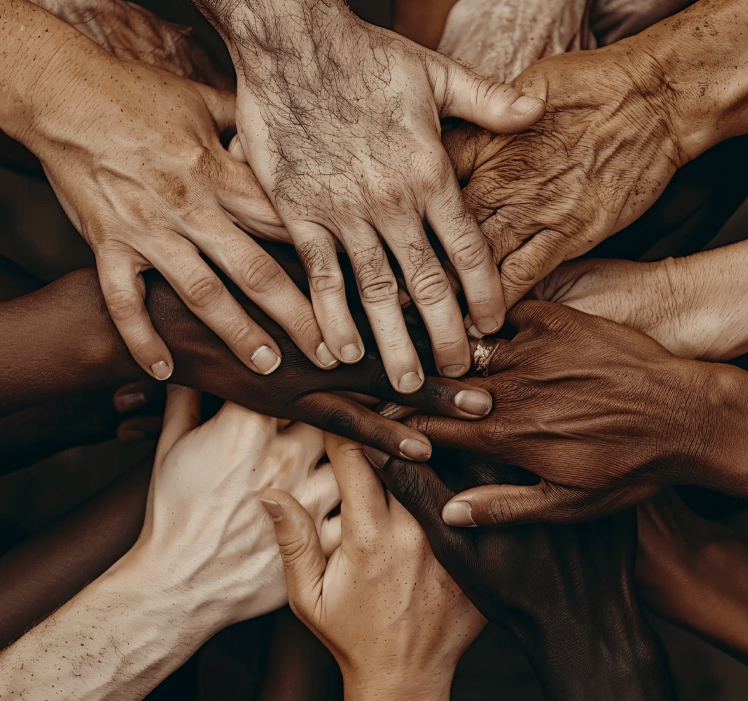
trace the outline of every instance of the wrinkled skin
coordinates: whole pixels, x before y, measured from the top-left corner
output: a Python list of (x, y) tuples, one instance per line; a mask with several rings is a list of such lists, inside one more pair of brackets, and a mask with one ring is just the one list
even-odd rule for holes
[(447, 699), (457, 661), (482, 629), (486, 622), (443, 568), (436, 562), (420, 525), (399, 503), (388, 498), (380, 480), (365, 459), (359, 445), (332, 436), (325, 441), (341, 494), (341, 544), (326, 560), (309, 513), (287, 492), (272, 488), (263, 494), (263, 501), (275, 521), (276, 535), (284, 563), (291, 607), (299, 618), (326, 644), (341, 666), (347, 698), (359, 698), (359, 693), (377, 691), (382, 698)]
[(484, 616), (515, 634), (535, 671), (547, 699), (567, 700), (613, 698), (620, 700), (675, 698), (664, 651), (643, 617), (634, 592), (633, 572), (636, 549), (636, 517), (632, 511), (579, 525), (526, 525), (503, 529), (456, 529), (445, 524), (441, 516), (443, 507), (456, 491), (475, 485), (526, 481), (514, 471), (464, 452), (462, 459), (442, 458), (438, 476), (428, 465), (401, 462), (366, 448), (365, 453), (392, 494), (416, 518), (425, 531), (434, 554)]
[(526, 128), (543, 114), (543, 102), (506, 86), (482, 78), (443, 56), (356, 18), (341, 0), (231, 3), (203, 0), (197, 4), (225, 38), (237, 72), (237, 131), (249, 164), (277, 210), (306, 267), (311, 284), (313, 306), (328, 349), (337, 360), (351, 363), (362, 357), (363, 348), (350, 315), (334, 248), (338, 240), (351, 259), (360, 293), (392, 385), (405, 394), (418, 390), (424, 375), (402, 319), (396, 281), (385, 251), (385, 243), (400, 265), (409, 292), (428, 326), (439, 372), (448, 377), (458, 377), (469, 369), (469, 349), (456, 299), (422, 226), (427, 219), (439, 238), (461, 280), (469, 306), (479, 328), (489, 333), (501, 326), (504, 310), (499, 276), (488, 255), (489, 250), (471, 213), (466, 209), (454, 173), (440, 141), (439, 117), (454, 116), (469, 119), (497, 132), (512, 133)]
[(687, 508), (672, 488), (638, 506), (639, 545), (636, 566), (636, 576), (638, 592), (644, 603), (660, 616), (695, 633), (746, 664), (748, 659), (748, 545), (730, 528), (701, 518)]
[(440, 445), (470, 449), (525, 468), (542, 478), (534, 485), (481, 487), (462, 494), (445, 510), (444, 518), (454, 525), (581, 520), (613, 512), (655, 494), (665, 483), (689, 483), (737, 494), (748, 494), (742, 467), (741, 397), (745, 390), (745, 373), (733, 367), (676, 358), (651, 338), (630, 328), (559, 305), (527, 300), (516, 305), (507, 318), (519, 328), (514, 340), (485, 343), (487, 377), (469, 381), (491, 392), (495, 407), (485, 419), (471, 424), (433, 417), (411, 417), (406, 421)]
[(635, 220), (655, 202), (678, 167), (686, 161), (678, 151), (662, 81), (656, 66), (623, 42), (616, 46), (546, 58), (528, 67), (513, 83), (520, 89), (547, 99), (547, 114), (526, 132), (512, 136), (495, 135), (471, 125), (445, 135), (444, 144), (454, 163), (468, 207), (473, 211), (500, 267), (506, 303), (509, 308), (562, 261), (578, 256)]

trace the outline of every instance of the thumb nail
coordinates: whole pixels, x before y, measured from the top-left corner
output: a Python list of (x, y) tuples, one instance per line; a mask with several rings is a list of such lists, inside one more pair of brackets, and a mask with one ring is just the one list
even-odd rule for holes
[(543, 102), (537, 98), (525, 95), (523, 95), (516, 100), (511, 106), (514, 111), (522, 115), (526, 114), (537, 107), (539, 105)]
[(475, 527), (476, 525), (472, 517), (472, 508), (470, 503), (465, 501), (457, 501), (445, 505), (442, 514), (444, 522), (451, 526), (468, 527)]
[(261, 502), (268, 513), (273, 518), (274, 522), (278, 522), (282, 520), (282, 509), (280, 505), (275, 501), (270, 500), (260, 499)]

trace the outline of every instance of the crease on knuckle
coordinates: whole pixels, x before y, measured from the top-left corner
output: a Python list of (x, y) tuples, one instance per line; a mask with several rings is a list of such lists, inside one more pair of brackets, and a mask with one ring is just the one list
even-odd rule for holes
[(464, 272), (473, 270), (481, 266), (491, 257), (486, 247), (484, 237), (477, 237), (463, 236), (459, 240), (456, 246), (452, 252), (452, 257), (453, 263), (458, 272)]
[(448, 280), (442, 268), (438, 266), (434, 266), (418, 271), (411, 280), (411, 295), (415, 303), (422, 306), (427, 306), (437, 304), (448, 298), (452, 290)]
[(380, 275), (366, 276), (359, 281), (362, 299), (365, 303), (374, 304), (388, 302), (397, 297), (397, 283), (393, 275)]
[(240, 267), (246, 285), (250, 292), (261, 294), (267, 292), (280, 283), (281, 279), (281, 270), (278, 264), (269, 256), (263, 252), (247, 254), (241, 262)]
[(209, 269), (197, 268), (185, 278), (182, 288), (182, 293), (185, 300), (188, 304), (198, 308), (203, 308), (208, 306), (217, 300), (221, 293), (222, 289), (222, 285), (220, 281)]
[(115, 322), (124, 322), (129, 320), (138, 315), (140, 299), (133, 292), (125, 290), (116, 290), (107, 294), (106, 298), (106, 302), (110, 315)]

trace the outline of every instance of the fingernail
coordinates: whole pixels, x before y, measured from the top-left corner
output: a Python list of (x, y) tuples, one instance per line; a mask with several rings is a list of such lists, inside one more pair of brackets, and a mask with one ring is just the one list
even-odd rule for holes
[(446, 377), (458, 377), (464, 374), (467, 369), (465, 365), (459, 364), (447, 366), (441, 369), (441, 374)]
[(522, 115), (526, 114), (537, 107), (542, 101), (534, 97), (523, 95), (516, 100), (511, 106), (514, 111)]
[(423, 379), (415, 372), (409, 372), (402, 376), (399, 382), (399, 392), (412, 392), (418, 389), (423, 384)]
[(431, 455), (431, 446), (415, 439), (404, 439), (399, 445), (399, 450), (402, 456), (407, 459), (422, 462), (426, 461)]
[(172, 370), (169, 366), (165, 361), (159, 361), (151, 366), (151, 370), (156, 379), (161, 380), (166, 380), (172, 375)]
[(121, 443), (132, 443), (144, 441), (147, 437), (144, 431), (131, 429), (120, 429), (117, 434)]
[(479, 331), (483, 334), (489, 334), (494, 332), (499, 329), (499, 324), (494, 317), (484, 317), (477, 320), (475, 324)]
[(275, 522), (278, 522), (282, 520), (282, 510), (279, 504), (276, 501), (260, 499), (261, 502), (266, 510)]
[(322, 342), (317, 348), (315, 353), (322, 367), (329, 367), (337, 362), (337, 359), (332, 355), (324, 342)]
[(472, 508), (469, 502), (463, 501), (457, 501), (445, 505), (442, 514), (444, 522), (451, 526), (470, 527), (477, 526), (472, 517)]
[(479, 332), (475, 325), (471, 325), (467, 333), (472, 337), (477, 339), (481, 339), (485, 336), (483, 334)]
[(477, 417), (484, 417), (490, 412), (493, 405), (491, 396), (488, 392), (484, 392), (479, 390), (462, 390), (454, 397), (454, 403), (456, 407), (467, 413)]
[(142, 393), (133, 393), (119, 396), (116, 399), (116, 407), (119, 412), (124, 413), (133, 411), (147, 404), (147, 397)]
[(362, 357), (363, 351), (357, 343), (351, 343), (341, 348), (341, 355), (343, 360), (347, 362), (357, 362)]
[(383, 469), (391, 457), (390, 455), (369, 446), (363, 446), (363, 454), (375, 469)]
[(280, 365), (281, 359), (270, 347), (263, 345), (256, 350), (251, 357), (251, 360), (258, 369), (263, 375), (267, 375), (273, 372)]

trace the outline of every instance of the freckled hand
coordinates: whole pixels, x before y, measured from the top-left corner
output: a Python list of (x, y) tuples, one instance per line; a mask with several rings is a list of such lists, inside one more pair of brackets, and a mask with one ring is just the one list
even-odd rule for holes
[(246, 157), (292, 238), (309, 276), (314, 313), (330, 353), (345, 364), (359, 361), (364, 348), (350, 314), (335, 250), (337, 240), (351, 259), (361, 297), (392, 385), (407, 394), (420, 388), (424, 375), (401, 314), (397, 285), (383, 245), (387, 245), (403, 270), (408, 289), (429, 330), (437, 366), (444, 376), (456, 377), (467, 371), (471, 360), (459, 308), (445, 273), (426, 238), (422, 223), (427, 220), (441, 241), (460, 278), (475, 325), (487, 334), (502, 326), (505, 311), (500, 278), (478, 225), (464, 204), (457, 179), (440, 140), (439, 117), (457, 115), (497, 132), (519, 132), (542, 117), (544, 104), (507, 86), (484, 80), (445, 57), (357, 19), (340, 0), (264, 0), (230, 2), (204, 1), (197, 3), (224, 36), (238, 73), (237, 129)]

